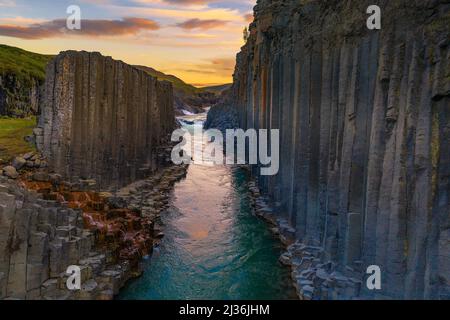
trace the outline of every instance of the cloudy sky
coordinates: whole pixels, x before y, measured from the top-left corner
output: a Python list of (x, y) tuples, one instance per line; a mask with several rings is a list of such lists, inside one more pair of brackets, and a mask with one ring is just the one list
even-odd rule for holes
[[(0, 0), (0, 43), (11, 45), (35, 52), (53, 54), (69, 49), (97, 51), (132, 64), (146, 65), (180, 77), (187, 82), (199, 86), (229, 83), (233, 72), (236, 54), (243, 44), (242, 33), (243, 28), (248, 25), (256, 0), (57, 0)], [(70, 31), (66, 29), (67, 9), (70, 5), (78, 5), (81, 9), (81, 31)]]

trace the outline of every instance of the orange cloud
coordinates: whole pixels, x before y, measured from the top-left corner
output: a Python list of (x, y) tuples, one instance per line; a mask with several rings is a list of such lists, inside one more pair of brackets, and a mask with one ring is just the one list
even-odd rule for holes
[(211, 63), (216, 69), (226, 71), (234, 71), (235, 66), (236, 62), (234, 57), (232, 58), (223, 58), (213, 59), (211, 62)]
[(183, 72), (190, 73), (209, 75), (214, 75), (229, 76), (233, 73), (235, 66), (235, 58), (217, 58), (203, 63), (189, 65), (184, 68), (179, 68), (178, 70)]
[(195, 29), (199, 29), (206, 30), (219, 27), (226, 25), (228, 21), (213, 19), (203, 20), (196, 18), (194, 18), (181, 23), (176, 24), (178, 27), (189, 30)]
[(132, 35), (136, 34), (142, 31), (151, 31), (160, 29), (159, 24), (152, 20), (140, 18), (125, 18), (121, 20), (82, 20), (81, 25), (81, 30), (68, 30), (66, 27), (66, 20), (60, 19), (48, 21), (41, 23), (32, 24), (28, 26), (6, 25), (0, 25), (0, 35), (3, 36), (25, 39), (39, 39), (50, 38), (67, 35), (96, 36), (109, 36)]
[(164, 0), (162, 1), (170, 4), (181, 5), (203, 5), (214, 1), (210, 0)]

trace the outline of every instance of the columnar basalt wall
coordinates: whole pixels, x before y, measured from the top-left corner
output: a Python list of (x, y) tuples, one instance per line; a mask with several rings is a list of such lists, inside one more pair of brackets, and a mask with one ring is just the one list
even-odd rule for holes
[[(300, 295), (311, 298), (349, 298), (358, 297), (407, 299), (450, 298), (450, 41), (450, 4), (446, 1), (400, 0), (381, 1), (341, 0), (337, 1), (259, 0), (255, 10), (255, 19), (250, 28), (250, 37), (238, 56), (231, 97), (242, 128), (266, 128), (281, 129), (281, 170), (277, 176), (259, 178), (260, 187), (278, 206), (279, 217), (293, 228), (297, 243), (291, 246), (295, 279)], [(365, 273), (369, 265), (379, 265), (382, 272), (382, 290), (366, 290)], [(382, 30), (370, 30), (366, 27), (367, 7), (374, 3), (382, 8)]]
[(158, 168), (158, 150), (164, 143), (175, 126), (172, 85), (167, 82), (160, 82), (143, 71), (109, 57), (104, 57), (98, 53), (67, 51), (60, 54), (48, 65), (45, 86), (45, 92), (40, 119), (40, 129), (36, 130), (38, 147), (46, 156), (52, 169), (68, 179), (95, 179), (100, 186), (110, 188), (123, 185), (147, 175)]
[[(128, 280), (140, 273), (139, 263), (142, 257), (152, 251), (153, 244), (154, 224), (152, 219), (138, 210), (118, 207), (117, 204), (124, 201), (105, 193), (101, 194), (60, 181), (60, 175), (39, 172), (22, 176), (19, 183), (0, 176), (0, 299), (55, 300), (73, 299), (78, 300), (94, 299), (109, 300), (113, 298)], [(80, 266), (82, 286), (79, 290), (70, 290), (67, 286), (68, 266)]]

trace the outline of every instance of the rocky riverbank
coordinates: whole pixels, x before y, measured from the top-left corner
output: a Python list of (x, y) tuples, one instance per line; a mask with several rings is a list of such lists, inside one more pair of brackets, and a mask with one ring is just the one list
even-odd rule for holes
[(299, 299), (304, 300), (320, 299), (325, 300), (336, 300), (344, 295), (353, 297), (357, 296), (362, 284), (361, 280), (364, 275), (348, 267), (343, 273), (334, 262), (323, 262), (326, 258), (324, 249), (319, 246), (306, 245), (296, 239), (296, 231), (285, 218), (281, 217), (276, 209), (276, 205), (266, 196), (260, 190), (257, 179), (254, 179), (247, 184), (252, 195), (252, 205), (256, 215), (268, 223), (271, 231), (274, 236), (278, 238), (285, 247), (285, 251), (280, 257), (280, 263), (290, 268), (291, 272), (291, 279)]
[[(80, 180), (76, 182), (65, 182), (60, 175), (49, 173), (44, 158), (36, 154), (27, 154), (14, 160), (11, 166), (2, 169), (0, 183), (0, 299), (53, 299), (111, 300), (128, 280), (141, 274), (141, 259), (152, 252), (153, 246), (164, 236), (158, 224), (159, 215), (163, 212), (173, 184), (185, 175), (186, 167), (175, 167), (167, 165), (155, 175), (150, 178), (123, 189), (114, 194), (100, 191), (94, 180)], [(69, 291), (66, 286), (67, 276), (66, 271), (69, 265), (80, 265), (82, 276), (82, 289), (77, 291)]]

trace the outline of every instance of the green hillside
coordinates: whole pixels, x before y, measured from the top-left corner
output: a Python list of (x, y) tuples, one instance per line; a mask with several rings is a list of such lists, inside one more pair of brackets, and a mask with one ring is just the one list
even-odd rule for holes
[(226, 84), (222, 85), (212, 86), (207, 87), (203, 87), (202, 90), (214, 93), (215, 94), (219, 95), (226, 90), (230, 89), (232, 85), (233, 84)]
[(146, 72), (152, 76), (157, 78), (159, 80), (172, 82), (174, 88), (179, 90), (185, 93), (186, 94), (192, 94), (199, 93), (203, 91), (203, 89), (197, 88), (191, 85), (186, 83), (182, 80), (172, 75), (168, 75), (154, 69), (150, 67), (140, 66), (134, 66)]
[(5, 74), (10, 73), (15, 74), (18, 79), (27, 80), (34, 78), (43, 81), (45, 77), (45, 69), (52, 56), (48, 55), (43, 55), (26, 51), (21, 49), (1, 44), (0, 45), (0, 74)]

